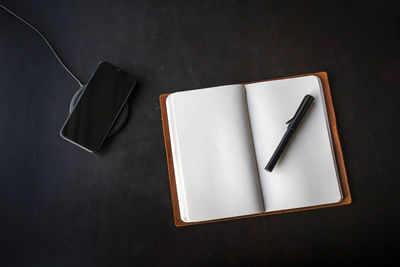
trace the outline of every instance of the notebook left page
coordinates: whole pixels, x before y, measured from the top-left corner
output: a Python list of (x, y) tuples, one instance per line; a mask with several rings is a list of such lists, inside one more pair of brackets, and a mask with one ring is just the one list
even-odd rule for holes
[(264, 211), (250, 127), (244, 88), (242, 85), (229, 85), (174, 93), (167, 97), (167, 110), (173, 159), (179, 206), (182, 220), (186, 222), (194, 222), (260, 213)]

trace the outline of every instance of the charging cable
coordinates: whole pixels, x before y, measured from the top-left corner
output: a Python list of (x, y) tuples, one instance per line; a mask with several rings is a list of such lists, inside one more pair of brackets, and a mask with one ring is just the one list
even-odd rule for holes
[(0, 3), (0, 7), (23, 22), (35, 31), (45, 42), (61, 65), (76, 81), (79, 85), (81, 87), (82, 87), (82, 83), (81, 82), (67, 67), (60, 58), (49, 42), (39, 30), (34, 26), (30, 23), (13, 12), (1, 4)]

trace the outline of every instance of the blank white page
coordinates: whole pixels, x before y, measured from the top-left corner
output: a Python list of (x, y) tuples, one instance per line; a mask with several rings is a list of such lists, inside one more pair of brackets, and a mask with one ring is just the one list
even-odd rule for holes
[(167, 97), (167, 112), (179, 204), (182, 221), (194, 222), (259, 213), (264, 211), (250, 127), (244, 88), (242, 85), (229, 85), (204, 89), (173, 93)]
[[(341, 202), (342, 196), (336, 165), (321, 81), (317, 76), (311, 75), (310, 76), (263, 82), (245, 85), (249, 113), (264, 203), (265, 211), (274, 211)], [(264, 169), (266, 165), (287, 129), (285, 122), (292, 118), (306, 93), (314, 96), (314, 101), (303, 120), (292, 137), (284, 152), (272, 172), (268, 172)]]

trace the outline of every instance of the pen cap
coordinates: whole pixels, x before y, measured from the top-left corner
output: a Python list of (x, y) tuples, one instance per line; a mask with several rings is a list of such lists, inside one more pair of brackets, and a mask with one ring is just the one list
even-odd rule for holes
[(303, 99), (294, 116), (289, 122), (288, 129), (290, 129), (295, 130), (298, 126), (309, 108), (311, 105), (314, 99), (314, 97), (310, 95), (307, 94)]

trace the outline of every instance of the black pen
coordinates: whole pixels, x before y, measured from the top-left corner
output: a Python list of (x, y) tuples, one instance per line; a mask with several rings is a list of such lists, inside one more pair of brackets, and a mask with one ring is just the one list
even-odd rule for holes
[(285, 123), (288, 124), (287, 130), (280, 142), (278, 146), (272, 156), (265, 168), (266, 171), (272, 172), (273, 169), (282, 153), (289, 141), (291, 137), (297, 128), (307, 111), (312, 103), (314, 99), (311, 95), (306, 95), (303, 99), (295, 114), (292, 119)]

